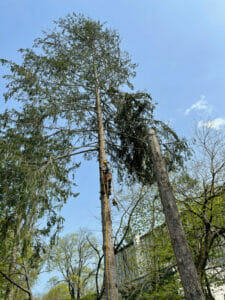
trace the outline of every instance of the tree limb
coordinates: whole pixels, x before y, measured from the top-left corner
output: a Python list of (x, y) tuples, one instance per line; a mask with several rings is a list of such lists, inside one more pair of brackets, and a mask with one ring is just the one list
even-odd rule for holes
[(30, 296), (31, 296), (31, 295), (30, 291), (26, 289), (20, 285), (10, 278), (2, 271), (0, 269), (0, 274), (7, 280), (12, 284), (14, 285), (26, 293)]

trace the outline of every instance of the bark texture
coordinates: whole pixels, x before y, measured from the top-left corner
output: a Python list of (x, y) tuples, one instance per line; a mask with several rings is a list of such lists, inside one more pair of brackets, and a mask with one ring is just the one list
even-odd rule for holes
[(159, 190), (161, 200), (166, 220), (170, 235), (173, 248), (176, 258), (178, 268), (186, 299), (189, 300), (206, 300), (204, 295), (201, 287), (196, 269), (193, 260), (179, 216), (175, 198), (173, 192), (172, 188), (170, 184), (169, 179), (164, 160), (162, 156), (159, 144), (154, 130), (150, 128), (149, 133), (149, 140), (151, 145), (153, 160), (154, 171), (156, 178)]
[(95, 85), (96, 93), (96, 108), (98, 123), (98, 129), (99, 157), (100, 179), (100, 197), (101, 205), (102, 223), (103, 241), (104, 263), (104, 277), (105, 295), (107, 300), (118, 300), (117, 276), (115, 260), (114, 251), (114, 247), (112, 227), (111, 214), (111, 210), (107, 193), (105, 186), (103, 170), (104, 168), (104, 160), (106, 160), (105, 142), (104, 133), (104, 129), (102, 117), (101, 103), (99, 90), (97, 68), (94, 62)]

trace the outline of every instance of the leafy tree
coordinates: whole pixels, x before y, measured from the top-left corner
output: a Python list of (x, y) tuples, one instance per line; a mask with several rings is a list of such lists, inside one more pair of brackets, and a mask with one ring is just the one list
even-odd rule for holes
[[(123, 274), (119, 285), (119, 289), (124, 298), (131, 299), (182, 299), (181, 290), (181, 284), (179, 280), (176, 266), (176, 262), (171, 243), (167, 227), (165, 225), (165, 221), (157, 189), (152, 187), (151, 188), (142, 188), (138, 187), (131, 191), (131, 195), (128, 194), (128, 199), (132, 197), (135, 204), (137, 199), (142, 195), (141, 201), (137, 203), (131, 217), (130, 226), (132, 230), (128, 230), (128, 249), (126, 252), (127, 244), (118, 250), (118, 256), (117, 261), (119, 261), (118, 272)], [(137, 237), (141, 237), (138, 245), (132, 246)], [(135, 250), (134, 258), (132, 250), (134, 246)], [(123, 202), (123, 208), (127, 204)], [(121, 257), (124, 261), (120, 261)], [(120, 254), (120, 249), (123, 254)], [(131, 277), (127, 274), (132, 274)]]
[[(58, 244), (56, 245), (50, 250), (49, 263), (51, 269), (55, 269), (61, 274), (62, 280), (66, 282), (72, 300), (73, 299), (80, 299), (90, 285), (92, 280), (96, 272), (96, 254), (94, 250), (91, 246), (87, 239), (87, 235), (84, 230), (80, 230), (77, 234), (71, 234), (59, 239)], [(96, 244), (94, 237), (89, 234), (88, 238), (92, 244)]]
[(214, 299), (211, 290), (210, 285), (216, 284), (220, 284), (224, 282), (224, 277), (221, 272), (224, 266), (224, 235), (225, 231), (224, 212), (225, 212), (224, 199), (225, 191), (224, 186), (225, 162), (224, 139), (224, 132), (217, 132), (213, 129), (203, 127), (202, 129), (197, 129), (195, 133), (195, 153), (191, 163), (187, 167), (187, 173), (182, 175), (174, 184), (179, 199), (181, 207), (184, 212), (182, 215), (186, 232), (195, 258), (195, 262), (207, 299)]
[[(224, 175), (224, 139), (223, 132), (216, 132), (215, 130), (207, 128), (197, 129), (195, 136), (195, 155), (193, 156), (192, 161), (187, 163), (187, 173), (175, 175), (174, 178), (173, 187), (176, 193), (176, 197), (179, 201), (182, 222), (189, 242), (204, 292), (207, 299), (214, 299), (212, 289), (224, 283), (223, 268), (224, 270)], [(159, 204), (157, 206), (157, 195), (147, 194), (134, 212), (131, 224), (133, 233), (139, 233), (143, 235), (146, 223), (152, 230), (155, 219), (155, 225), (162, 224), (161, 208)], [(152, 231), (151, 241), (153, 242), (150, 246), (146, 248), (147, 253), (143, 254), (147, 257), (151, 256), (151, 261), (155, 267), (155, 257), (158, 263), (161, 262), (161, 267), (167, 264), (172, 257), (172, 261), (169, 263), (173, 265), (173, 256), (169, 247), (169, 241), (161, 247), (160, 244), (160, 235), (155, 240), (154, 236), (158, 230), (156, 226), (156, 232)], [(166, 232), (162, 232), (163, 241), (167, 236)], [(152, 274), (158, 269), (153, 267)], [(161, 285), (158, 291), (165, 288)], [(168, 259), (167, 263), (163, 258)], [(152, 214), (155, 210), (156, 215)]]
[(51, 289), (50, 290), (49, 292), (45, 294), (42, 298), (42, 300), (66, 300), (70, 299), (70, 295), (67, 284), (63, 283), (61, 283)]

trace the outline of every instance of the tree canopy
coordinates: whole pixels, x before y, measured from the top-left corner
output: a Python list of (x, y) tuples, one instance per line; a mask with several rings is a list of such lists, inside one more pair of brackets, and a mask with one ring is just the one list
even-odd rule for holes
[[(20, 49), (23, 61), (21, 65), (2, 59), (2, 63), (8, 65), (11, 71), (9, 75), (4, 76), (8, 82), (4, 100), (11, 98), (23, 103), (27, 110), (37, 109), (42, 121), (43, 130), (50, 136), (54, 136), (64, 140), (66, 153), (68, 157), (76, 154), (81, 147), (86, 159), (97, 150), (97, 124), (95, 102), (95, 82), (94, 65), (97, 71), (99, 90), (101, 98), (101, 105), (107, 151), (115, 165), (121, 173), (125, 166), (129, 173), (144, 181), (144, 177), (152, 177), (152, 166), (150, 150), (146, 138), (146, 132), (150, 126), (157, 129), (164, 151), (169, 170), (179, 162), (180, 164), (183, 151), (187, 151), (185, 141), (180, 140), (173, 130), (164, 123), (153, 118), (154, 106), (151, 96), (147, 93), (139, 92), (131, 93), (132, 85), (131, 80), (135, 75), (135, 69), (136, 65), (132, 63), (127, 52), (121, 50), (119, 34), (115, 31), (107, 28), (104, 23), (94, 21), (81, 15), (72, 14), (55, 22), (56, 26), (54, 30), (43, 32), (43, 37), (36, 39), (31, 49)], [(126, 93), (118, 90), (128, 89)]]

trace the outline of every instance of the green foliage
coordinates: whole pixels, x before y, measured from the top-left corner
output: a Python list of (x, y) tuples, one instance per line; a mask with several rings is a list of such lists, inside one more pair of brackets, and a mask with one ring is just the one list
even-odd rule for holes
[(42, 300), (66, 300), (71, 299), (70, 296), (69, 291), (67, 285), (68, 284), (62, 283), (60, 284), (59, 284), (55, 287), (54, 287), (46, 294), (42, 297)]
[[(41, 256), (44, 251), (44, 244), (42, 240), (43, 236), (47, 236), (51, 233), (53, 238), (62, 226), (63, 219), (59, 216), (58, 211), (66, 201), (69, 195), (72, 195), (70, 188), (69, 172), (65, 168), (65, 161), (52, 161), (50, 151), (54, 151), (54, 153), (60, 155), (62, 152), (62, 146), (53, 139), (44, 136), (40, 112), (34, 107), (27, 108), (18, 112), (14, 111), (6, 112), (0, 116), (0, 153), (3, 158), (0, 163), (0, 249), (4, 252), (1, 256), (1, 270), (8, 274), (16, 274), (21, 273), (21, 276), (14, 276), (10, 275), (15, 281), (23, 286), (26, 285), (25, 280), (24, 268), (27, 267), (30, 284), (32, 284), (37, 277), (42, 261)], [(38, 228), (37, 223), (42, 219), (42, 226)]]
[(114, 120), (119, 136), (119, 148), (112, 144), (112, 156), (117, 163), (125, 166), (129, 175), (135, 180), (148, 185), (155, 182), (155, 175), (153, 171), (153, 165), (151, 152), (151, 148), (149, 142), (149, 129), (154, 128), (158, 136), (161, 145), (168, 171), (175, 171), (177, 167), (183, 165), (183, 160), (189, 153), (185, 139), (180, 140), (174, 131), (167, 125), (164, 122), (155, 120), (153, 113), (155, 107), (149, 94), (140, 92), (134, 93), (122, 93), (112, 89), (108, 92), (114, 100), (119, 98), (118, 105), (118, 110)]
[(184, 296), (182, 296), (181, 291), (182, 291), (177, 274), (172, 273), (170, 274), (168, 273), (161, 281), (157, 286), (153, 286), (152, 283), (153, 283), (151, 275), (147, 276), (143, 279), (138, 282), (129, 285), (127, 285), (127, 290), (122, 290), (123, 299), (134, 300), (138, 299), (141, 300), (165, 300), (169, 299), (173, 300), (174, 299), (179, 300), (184, 299)]
[(15, 227), (19, 226), (16, 222), (19, 216), (24, 221), (23, 227), (29, 227), (36, 222), (37, 219), (43, 218), (47, 212), (47, 225), (46, 229), (49, 229), (51, 225), (55, 225), (57, 221), (55, 210), (62, 205), (70, 194), (68, 172), (65, 168), (65, 161), (53, 161), (51, 158), (51, 151), (60, 156), (63, 150), (62, 146), (53, 137), (49, 138), (44, 135), (42, 117), (38, 109), (30, 107), (30, 111), (27, 107), (21, 112), (7, 112), (0, 116), (1, 127), (0, 144), (0, 151), (4, 159), (0, 164), (1, 172), (0, 194), (1, 200), (1, 225), (3, 230), (0, 231), (4, 240), (4, 235), (7, 231), (7, 224), (14, 224), (15, 219)]
[[(162, 210), (161, 203), (158, 193), (158, 188), (154, 185), (152, 185), (151, 188), (147, 187), (144, 187), (144, 195), (139, 203), (135, 209), (134, 213), (133, 214), (130, 227), (132, 228), (135, 234), (144, 235), (147, 231), (151, 231), (155, 229), (155, 227), (162, 225), (165, 221), (165, 218)], [(135, 193), (133, 190), (133, 195), (135, 198)]]
[[(129, 81), (129, 77), (134, 75), (133, 70), (135, 65), (131, 63), (127, 53), (120, 50), (120, 41), (118, 33), (112, 30), (107, 29), (105, 25), (77, 14), (69, 15), (64, 19), (59, 19), (56, 23), (57, 27), (51, 32), (45, 32), (43, 38), (36, 39), (33, 49), (20, 50), (23, 56), (23, 62), (21, 66), (8, 61), (12, 74), (5, 77), (11, 82), (7, 85), (9, 89), (5, 96), (6, 100), (12, 96), (19, 101), (26, 103), (31, 103), (39, 108), (43, 115), (56, 122), (59, 118), (65, 121), (66, 128), (70, 128), (75, 125), (77, 129), (87, 129), (94, 132), (96, 129), (96, 121), (95, 114), (89, 114), (95, 110), (95, 88), (94, 65), (96, 65), (98, 76), (98, 80), (101, 93), (102, 102), (106, 104), (110, 100), (106, 92), (111, 86), (115, 88), (125, 84), (131, 85)], [(82, 136), (89, 141), (94, 139), (93, 135), (88, 132), (82, 131)], [(104, 117), (106, 117), (110, 109), (103, 104)]]
[[(151, 150), (148, 145), (147, 136), (149, 127), (155, 127), (162, 144), (169, 171), (173, 169), (182, 162), (182, 153), (187, 151), (186, 143), (178, 138), (174, 131), (169, 128), (165, 123), (154, 120), (153, 116), (154, 106), (150, 95), (142, 92), (132, 93), (120, 93), (118, 88), (133, 88), (130, 80), (135, 74), (134, 70), (136, 65), (132, 63), (127, 53), (120, 50), (120, 38), (116, 31), (108, 29), (105, 25), (80, 15), (73, 14), (55, 22), (56, 26), (53, 31), (44, 32), (43, 36), (35, 41), (32, 49), (20, 49), (24, 62), (20, 65), (2, 59), (2, 63), (10, 66), (11, 74), (4, 77), (8, 80), (8, 90), (5, 95), (5, 99), (13, 98), (21, 102), (26, 106), (35, 106), (45, 121), (43, 125), (60, 139), (64, 138), (72, 143), (81, 146), (92, 144), (92, 149), (84, 152), (85, 158), (90, 158), (94, 151), (98, 141), (96, 136), (97, 122), (95, 105), (96, 93), (94, 68), (96, 67), (102, 107), (102, 111), (107, 151), (122, 177), (126, 169), (132, 177), (146, 183), (154, 182), (154, 175), (152, 171)], [(65, 153), (73, 154), (74, 150), (69, 145), (65, 145)]]
[[(178, 276), (175, 259), (169, 235), (167, 227), (166, 227), (161, 205), (156, 187), (152, 186), (151, 189), (144, 187), (139, 192), (139, 187), (130, 191), (132, 195), (128, 195), (128, 198), (139, 198), (141, 193), (141, 200), (135, 208), (132, 216), (130, 226), (132, 232), (128, 231), (128, 237), (131, 236), (131, 240), (136, 240), (135, 235), (140, 234), (140, 241), (127, 247), (117, 253), (118, 267), (118, 271), (120, 275), (120, 285), (121, 293), (128, 299), (182, 299), (182, 288)], [(146, 232), (146, 227), (149, 230)]]
[[(70, 295), (79, 296), (83, 295), (91, 288), (93, 291), (93, 283), (92, 279), (96, 272), (96, 253), (90, 244), (89, 241), (97, 248), (95, 237), (90, 234), (86, 234), (84, 230), (80, 230), (77, 234), (70, 234), (66, 236), (59, 239), (57, 244), (49, 250), (49, 268), (52, 270), (57, 270), (60, 272), (61, 278), (65, 281), (69, 288)], [(55, 277), (53, 281), (58, 281)]]

